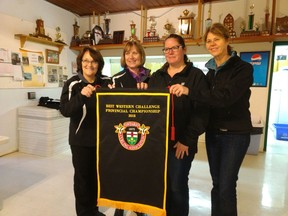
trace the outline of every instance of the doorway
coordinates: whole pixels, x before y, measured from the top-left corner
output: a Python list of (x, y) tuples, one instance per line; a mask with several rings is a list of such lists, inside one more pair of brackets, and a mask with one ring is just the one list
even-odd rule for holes
[(268, 105), (268, 113), (266, 121), (268, 122), (266, 129), (265, 150), (270, 152), (282, 154), (288, 154), (288, 90), (288, 41), (286, 42), (274, 42), (273, 45), (271, 72), (271, 76), (270, 78), (271, 82), (270, 89), (270, 97)]

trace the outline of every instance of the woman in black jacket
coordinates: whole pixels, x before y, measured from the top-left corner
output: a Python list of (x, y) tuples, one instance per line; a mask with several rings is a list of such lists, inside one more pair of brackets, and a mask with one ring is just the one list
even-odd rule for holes
[(144, 84), (148, 82), (150, 75), (150, 69), (145, 68), (144, 66), (146, 59), (145, 51), (144, 50), (142, 46), (138, 41), (134, 40), (131, 40), (126, 43), (122, 53), (121, 60), (121, 67), (123, 67), (123, 70), (115, 74), (112, 78), (112, 87), (115, 88), (134, 88), (143, 89), (148, 87)]
[[(129, 40), (125, 45), (122, 53), (121, 60), (121, 65), (123, 68), (123, 70), (119, 72), (112, 77), (112, 83), (109, 88), (130, 88), (147, 89), (147, 83), (149, 79), (150, 75), (150, 70), (144, 67), (145, 62), (146, 58), (145, 52), (142, 46), (138, 41), (134, 40)], [(115, 216), (124, 216), (124, 210), (120, 209), (116, 209), (114, 215)], [(144, 213), (136, 212), (137, 216), (144, 216)]]
[(77, 216), (103, 216), (104, 214), (98, 211), (98, 207), (96, 205), (97, 189), (96, 166), (96, 99), (95, 92), (97, 87), (106, 86), (110, 79), (102, 75), (102, 70), (104, 66), (104, 61), (100, 52), (86, 46), (77, 57), (77, 64), (78, 74), (70, 78), (64, 85), (60, 101), (60, 111), (64, 117), (70, 117), (69, 134), (69, 142), (72, 154), (72, 160), (74, 168), (74, 191), (76, 203), (76, 210)]
[[(204, 74), (200, 69), (193, 66), (193, 63), (189, 62), (186, 53), (186, 48), (184, 40), (180, 35), (172, 34), (165, 39), (163, 51), (167, 62), (159, 70), (152, 74), (148, 83), (149, 88), (160, 89), (170, 88), (170, 93), (172, 93), (171, 104), (170, 124), (171, 130), (168, 151), (167, 196), (167, 201), (166, 206), (167, 216), (188, 216), (189, 212), (189, 196), (188, 177), (192, 162), (197, 151), (198, 138), (205, 130), (208, 122), (209, 112), (208, 106), (198, 102), (190, 100), (187, 95), (181, 95), (184, 88), (205, 89), (209, 89)], [(177, 91), (171, 91), (175, 86), (177, 86)]]
[(229, 31), (225, 26), (219, 23), (216, 23), (207, 29), (204, 38), (207, 49), (213, 57), (205, 64), (208, 69), (207, 77), (210, 87), (210, 91), (198, 91), (192, 88), (183, 90), (183, 94), (189, 94), (190, 99), (204, 102), (210, 105), (211, 109), (209, 125), (206, 134), (206, 147), (213, 185), (211, 193), (211, 208), (212, 216), (237, 216), (237, 194), (236, 190), (239, 170), (250, 143), (250, 134), (252, 127), (249, 106), (249, 100), (251, 93), (250, 88), (253, 82), (253, 68), (251, 64), (243, 61), (229, 45)]
[(204, 96), (208, 99), (211, 106), (211, 117), (209, 127), (206, 134), (206, 145), (209, 164), (213, 183), (213, 187), (211, 192), (212, 210), (212, 216), (237, 216), (237, 199), (236, 190), (239, 170), (250, 143), (250, 134), (252, 127), (249, 106), (249, 100), (251, 93), (250, 88), (253, 82), (253, 69), (252, 65), (241, 60), (231, 48), (228, 41), (229, 35), (229, 31), (222, 24), (216, 23), (207, 30), (204, 38), (207, 49), (213, 57), (205, 66), (209, 69), (207, 76), (210, 86), (211, 91), (208, 95)]

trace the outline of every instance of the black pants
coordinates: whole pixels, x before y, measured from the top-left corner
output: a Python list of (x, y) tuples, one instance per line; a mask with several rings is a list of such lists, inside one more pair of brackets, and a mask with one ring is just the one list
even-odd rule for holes
[(76, 204), (76, 210), (77, 216), (94, 216), (98, 209), (96, 205), (97, 191), (97, 187), (96, 164), (96, 147), (91, 147), (71, 146), (72, 158), (74, 169), (74, 192)]

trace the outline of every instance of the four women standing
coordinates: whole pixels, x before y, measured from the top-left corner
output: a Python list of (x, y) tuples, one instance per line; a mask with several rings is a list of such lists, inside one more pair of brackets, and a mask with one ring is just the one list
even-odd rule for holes
[[(209, 71), (206, 76), (188, 60), (186, 47), (183, 38), (173, 33), (165, 39), (163, 51), (167, 62), (149, 78), (150, 70), (144, 68), (145, 54), (141, 45), (135, 41), (129, 41), (124, 48), (121, 60), (121, 65), (124, 69), (112, 77), (112, 83), (110, 87), (136, 88), (147, 89), (147, 81), (150, 88), (168, 88), (171, 94), (171, 106), (170, 123), (171, 129), (168, 153), (167, 194), (167, 216), (188, 216), (189, 210), (189, 194), (188, 181), (189, 173), (194, 156), (197, 151), (198, 136), (206, 131), (206, 146), (213, 186), (211, 193), (211, 205), (212, 216), (237, 216), (236, 184), (240, 167), (250, 143), (250, 132), (252, 128), (249, 109), (250, 88), (253, 82), (253, 69), (251, 65), (241, 60), (231, 48), (228, 41), (229, 32), (222, 24), (216, 23), (207, 29), (204, 38), (207, 49), (213, 57), (206, 65)], [(74, 179), (77, 215), (93, 215), (85, 212), (95, 212), (95, 215), (101, 215), (95, 205), (97, 187), (90, 182), (96, 182), (95, 175), (96, 166), (95, 151), (90, 151), (90, 148), (95, 148), (95, 97), (92, 96), (95, 90), (95, 85), (106, 86), (105, 79), (100, 75), (104, 64), (96, 51), (86, 48), (78, 57), (77, 62), (81, 72), (66, 82), (61, 97), (61, 114), (71, 118), (69, 140), (71, 147), (75, 172)], [(117, 209), (114, 215), (123, 215), (123, 211)], [(88, 188), (93, 190), (87, 191)]]

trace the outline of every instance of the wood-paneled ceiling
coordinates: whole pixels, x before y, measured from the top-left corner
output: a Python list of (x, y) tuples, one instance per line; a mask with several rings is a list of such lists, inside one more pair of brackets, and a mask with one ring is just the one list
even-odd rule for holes
[[(121, 13), (130, 11), (141, 10), (141, 5), (148, 9), (165, 7), (181, 5), (185, 5), (193, 3), (194, 4), (198, 4), (200, 1), (202, 4), (215, 1), (222, 1), (220, 0), (46, 0), (46, 1), (58, 6), (75, 14), (81, 17), (86, 16), (92, 15), (93, 13), (102, 15), (107, 12), (112, 13)], [(225, 0), (230, 2), (231, 0)]]

